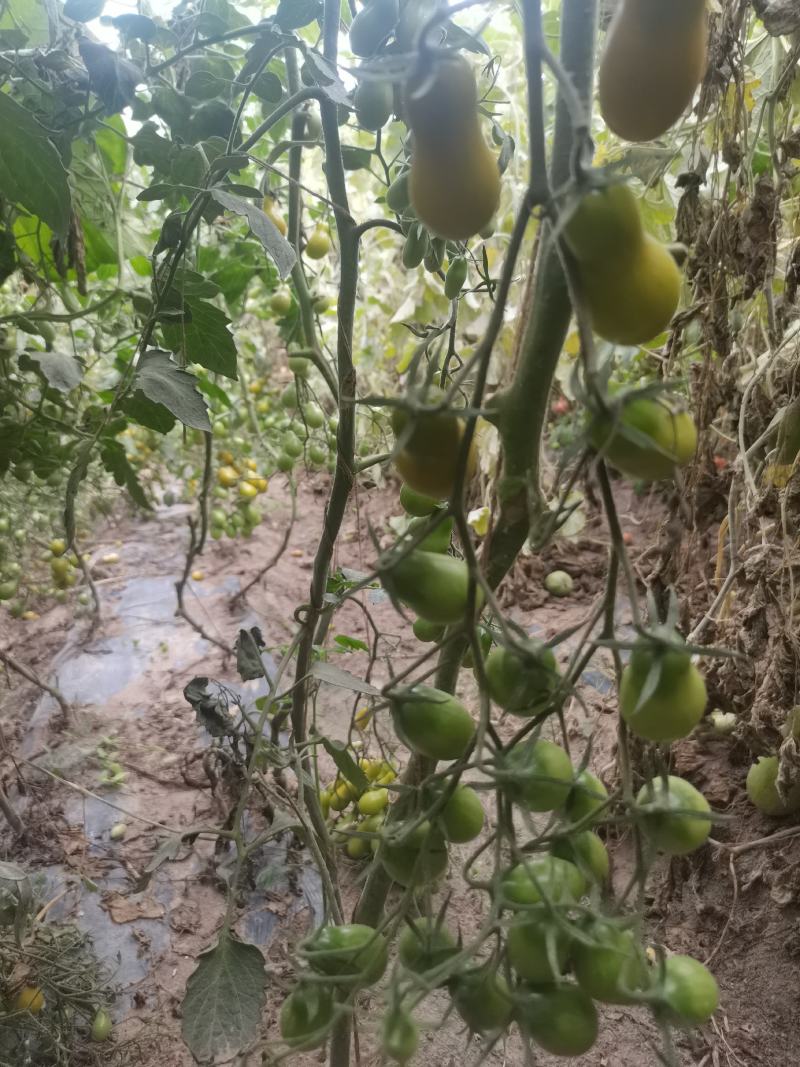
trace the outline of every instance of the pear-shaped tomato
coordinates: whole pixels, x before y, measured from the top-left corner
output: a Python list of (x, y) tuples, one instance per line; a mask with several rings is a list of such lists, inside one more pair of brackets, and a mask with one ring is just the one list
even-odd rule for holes
[(494, 647), (486, 659), (485, 670), (488, 687), (492, 699), (505, 710), (524, 717), (529, 717), (538, 714), (548, 706), (559, 686), (560, 678), (553, 650), (532, 637), (524, 641), (522, 650), (499, 645)]
[(399, 497), (400, 503), (404, 510), (409, 514), (416, 517), (424, 517), (433, 514), (439, 506), (439, 502), (431, 497), (420, 494), (404, 483), (401, 487)]
[(609, 30), (599, 69), (599, 98), (602, 115), (609, 127), (624, 140), (639, 142), (660, 137), (674, 124), (689, 105), (706, 69), (707, 19), (705, 0), (622, 0)]
[(665, 779), (657, 778), (645, 783), (635, 800), (642, 817), (642, 828), (645, 834), (659, 850), (674, 855), (680, 855), (693, 851), (705, 842), (711, 831), (710, 807), (704, 796), (688, 782), (676, 776), (669, 776)]
[(670, 742), (688, 735), (701, 719), (707, 702), (706, 688), (702, 675), (692, 663), (688, 652), (671, 649), (660, 651), (649, 644), (633, 650), (630, 662), (622, 673), (619, 696), (620, 712), (633, 733), (649, 741)]
[(593, 446), (617, 469), (628, 476), (649, 482), (673, 477), (676, 467), (686, 466), (694, 456), (697, 444), (697, 433), (693, 419), (688, 412), (674, 410), (661, 398), (643, 397), (639, 396), (614, 404), (609, 414), (596, 417), (590, 426), (589, 435)]
[(677, 307), (680, 296), (681, 274), (670, 251), (644, 231), (634, 193), (625, 185), (611, 185), (591, 191), (585, 195), (565, 226), (565, 238), (577, 263), (582, 295), (587, 305), (595, 332), (608, 341), (628, 345), (644, 344), (666, 329)]
[(391, 706), (396, 731), (401, 740), (413, 751), (436, 760), (455, 760), (465, 754), (474, 736), (475, 724), (468, 710), (452, 695), (426, 685), (418, 685), (409, 689), (397, 691), (391, 695)]
[(777, 784), (779, 769), (779, 760), (777, 756), (761, 757), (751, 767), (746, 778), (746, 787), (749, 799), (759, 811), (769, 816), (778, 817), (789, 815), (800, 810), (800, 783), (795, 783), (783, 796), (778, 793)]
[(497, 208), (500, 194), (500, 175), (497, 161), (485, 142), (478, 117), (478, 101), (475, 77), (467, 60), (460, 53), (450, 52), (434, 61), (434, 65), (416, 69), (406, 88), (405, 109), (408, 122), (415, 138), (409, 187), (412, 203), (417, 215), (434, 233), (452, 240), (465, 240), (477, 233), (490, 222)]
[[(414, 550), (389, 561), (382, 575), (382, 582), (389, 593), (412, 609), (416, 614), (429, 622), (447, 625), (465, 621), (469, 597), (470, 576), (467, 564), (463, 561), (442, 553)], [(482, 590), (477, 586), (475, 594), (475, 606), (479, 609), (483, 601)]]
[[(458, 470), (465, 421), (453, 412), (424, 413), (413, 417), (401, 409), (395, 409), (392, 416), (392, 426), (400, 447), (394, 458), (395, 467), (406, 484), (417, 493), (439, 500), (450, 497), (453, 491)], [(477, 463), (477, 453), (473, 437), (466, 459), (465, 484), (474, 476)]]

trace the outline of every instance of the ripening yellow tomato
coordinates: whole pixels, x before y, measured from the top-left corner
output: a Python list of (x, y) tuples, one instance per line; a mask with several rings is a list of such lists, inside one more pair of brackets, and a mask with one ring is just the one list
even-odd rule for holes
[(707, 66), (707, 17), (705, 0), (622, 0), (608, 33), (599, 69), (598, 86), (601, 112), (608, 126), (619, 136), (629, 141), (640, 142), (660, 137), (677, 121), (690, 103)]
[(482, 230), (491, 220), (498, 206), (501, 182), (497, 161), (485, 142), (479, 119), (477, 88), (474, 74), (468, 60), (456, 53), (448, 53), (447, 57), (435, 59), (435, 67), (417, 71), (406, 86), (405, 107), (407, 121), (414, 135), (414, 146), (409, 182), (411, 203), (419, 219), (439, 236), (454, 240), (465, 240)]

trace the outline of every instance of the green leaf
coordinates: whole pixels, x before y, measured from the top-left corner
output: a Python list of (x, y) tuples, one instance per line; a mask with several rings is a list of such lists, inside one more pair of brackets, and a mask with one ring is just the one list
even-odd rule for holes
[(344, 85), (339, 78), (335, 68), (321, 55), (313, 50), (309, 50), (306, 55), (306, 66), (315, 82), (332, 102), (352, 108), (352, 102)]
[(341, 151), (343, 166), (345, 170), (350, 171), (369, 168), (371, 162), (372, 154), (370, 150), (365, 149), (353, 146), (342, 146)]
[(348, 652), (359, 651), (369, 652), (369, 646), (362, 640), (343, 634), (339, 634), (334, 637), (334, 643), (344, 651)]
[(255, 1038), (260, 1023), (265, 997), (266, 982), (263, 956), (256, 946), (237, 941), (229, 931), (221, 930), (217, 944), (201, 956), (198, 966), (188, 980), (183, 1005), (182, 1034), (192, 1053), (198, 1060), (232, 1058)]
[(0, 6), (0, 43), (4, 47), (14, 48), (46, 46), (53, 44), (58, 16), (54, 5), (36, 0), (5, 0)]
[(156, 126), (153, 122), (148, 121), (144, 123), (131, 139), (133, 146), (133, 154), (134, 162), (141, 166), (152, 166), (165, 173), (169, 172), (172, 149), (172, 143), (160, 135)]
[(342, 776), (357, 788), (363, 791), (369, 789), (369, 782), (364, 773), (349, 753), (344, 743), (330, 739), (326, 737), (321, 737), (321, 743), (333, 760)]
[(0, 191), (10, 200), (20, 204), (46, 222), (57, 236), (65, 237), (68, 229), (71, 211), (71, 198), (66, 172), (59, 154), (45, 130), (30, 112), (15, 102), (8, 94), (0, 92)]
[(63, 11), (65, 17), (78, 22), (88, 22), (100, 16), (105, 5), (105, 0), (66, 0)]
[(193, 297), (209, 299), (219, 295), (221, 291), (219, 286), (209, 279), (198, 273), (187, 268), (177, 268), (173, 278), (173, 287), (184, 299)]
[(117, 485), (124, 486), (135, 503), (144, 508), (150, 510), (150, 505), (138, 480), (136, 473), (128, 461), (124, 447), (119, 441), (105, 437), (102, 441), (100, 449), (100, 457), (104, 467), (112, 474)]
[(104, 45), (98, 44), (82, 36), (78, 43), (79, 52), (88, 72), (91, 88), (101, 101), (107, 114), (115, 114), (134, 102), (136, 85), (144, 79), (139, 69)]
[[(108, 18), (109, 23), (115, 27), (123, 38), (130, 39), (137, 39), (148, 42), (154, 39), (157, 33), (157, 25), (152, 19), (144, 15), (129, 13)], [(101, 20), (105, 23), (106, 19)]]
[(302, 28), (321, 16), (323, 6), (320, 0), (279, 0), (277, 12), (274, 19), (282, 29), (287, 31)]
[(185, 302), (191, 313), (191, 321), (187, 323), (165, 324), (161, 327), (166, 344), (174, 353), (182, 352), (188, 361), (197, 363), (212, 371), (233, 379), (237, 378), (237, 352), (233, 337), (227, 327), (230, 321), (222, 311), (212, 304), (196, 299), (190, 299)]
[(194, 375), (174, 364), (169, 353), (158, 349), (152, 349), (143, 353), (137, 366), (132, 388), (134, 402), (137, 393), (141, 393), (148, 401), (165, 409), (186, 426), (209, 432), (211, 428), (205, 403), (197, 389)]
[(191, 75), (187, 81), (185, 88), (186, 95), (196, 100), (203, 101), (211, 100), (224, 94), (230, 89), (230, 82), (224, 80), (211, 71), (207, 70), (198, 70)]
[(66, 394), (80, 384), (82, 377), (82, 369), (76, 360), (70, 355), (53, 352), (47, 352), (29, 351), (20, 355), (19, 364), (22, 370), (33, 370), (40, 374), (50, 386), (58, 391)]
[(219, 187), (214, 187), (209, 192), (222, 207), (246, 218), (251, 230), (261, 243), (265, 250), (275, 263), (282, 280), (290, 274), (296, 259), (294, 249), (260, 207), (248, 200), (236, 196)]

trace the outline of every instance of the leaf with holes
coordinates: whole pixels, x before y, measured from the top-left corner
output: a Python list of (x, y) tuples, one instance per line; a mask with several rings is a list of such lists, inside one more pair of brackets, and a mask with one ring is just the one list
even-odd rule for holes
[(236, 940), (230, 932), (223, 930), (215, 946), (201, 956), (197, 967), (188, 980), (183, 1005), (182, 1034), (192, 1053), (198, 1060), (232, 1058), (256, 1037), (264, 1003), (266, 982), (263, 956), (256, 946)]

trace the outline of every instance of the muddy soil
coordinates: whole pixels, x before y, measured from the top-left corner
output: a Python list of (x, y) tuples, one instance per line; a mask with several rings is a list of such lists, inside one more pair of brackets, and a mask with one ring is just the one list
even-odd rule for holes
[[(231, 860), (224, 849), (199, 840), (145, 879), (146, 869), (164, 838), (188, 827), (219, 826), (231, 809), (223, 769), (208, 760), (210, 741), (181, 690), (196, 675), (222, 679), (243, 697), (257, 698), (264, 682), (238, 683), (229, 647), (240, 627), (258, 625), (275, 660), (294, 632), (293, 612), (306, 595), (328, 486), (322, 477), (298, 490), (296, 521), (283, 556), (243, 599), (236, 594), (277, 554), (290, 512), (289, 494), (276, 478), (269, 495), (266, 521), (248, 541), (210, 543), (200, 563), (205, 577), (190, 584), (185, 606), (211, 641), (175, 614), (174, 584), (181, 572), (186, 541), (184, 507), (162, 508), (149, 518), (127, 517), (110, 526), (91, 550), (96, 560), (119, 543), (120, 564), (95, 567), (103, 602), (103, 620), (93, 633), (65, 607), (53, 607), (32, 623), (2, 621), (2, 646), (62, 691), (73, 708), (72, 722), (64, 725), (54, 701), (14, 674), (7, 677), (0, 699), (3, 736), (2, 781), (28, 827), (22, 841), (0, 832), (0, 855), (39, 873), (49, 922), (73, 921), (90, 933), (97, 953), (113, 970), (119, 1063), (148, 1067), (182, 1067), (193, 1062), (180, 1037), (180, 1002), (198, 954), (211, 943), (224, 909), (223, 881)], [(702, 789), (722, 818), (713, 835), (721, 843), (656, 869), (644, 903), (651, 944), (709, 959), (721, 985), (721, 1007), (711, 1026), (675, 1037), (677, 1063), (696, 1066), (790, 1067), (800, 1061), (797, 1014), (800, 991), (800, 837), (755, 846), (734, 856), (722, 846), (755, 842), (777, 829), (748, 805), (743, 786), (747, 766), (730, 742), (700, 727), (692, 738), (673, 748), (674, 768)], [(270, 979), (262, 1034), (273, 1035), (283, 992), (291, 983), (295, 945), (322, 917), (322, 894), (311, 859), (286, 838), (265, 848), (246, 888), (236, 930), (264, 951)], [(602, 523), (592, 518), (576, 540), (556, 542), (543, 557), (523, 559), (500, 591), (504, 607), (533, 633), (550, 637), (585, 621), (602, 591), (607, 549)], [(387, 635), (370, 677), (380, 687), (421, 654), (409, 628), (379, 591), (368, 591), (337, 614), (329, 637), (334, 665), (363, 678), (369, 658), (335, 641), (337, 634), (370, 642), (373, 623)], [(612, 785), (615, 759), (615, 701), (610, 663), (598, 655), (587, 671), (566, 716), (575, 757), (591, 744), (593, 769)], [(517, 1035), (487, 1053), (446, 1010), (446, 998), (434, 994), (421, 1010), (422, 1042), (415, 1062), (447, 1067), (485, 1063), (520, 1067), (527, 1062)], [(592, 1067), (646, 1067), (660, 1062), (658, 1031), (639, 1009), (611, 1007), (603, 1010), (601, 1038), (583, 1061)], [(335, 563), (365, 573), (374, 557), (368, 527), (387, 532), (386, 517), (397, 513), (395, 491), (361, 489), (354, 496)], [(665, 508), (658, 496), (635, 498), (619, 485), (617, 490), (626, 538), (643, 565), (664, 535)], [(454, 848), (445, 892), (451, 893), (449, 917), (467, 937), (477, 929), (485, 901), (460, 876), (471, 846)], [(319, 731), (344, 741), (360, 698), (346, 689), (323, 683), (315, 703)], [(363, 1067), (378, 1063), (376, 1018), (364, 993), (359, 1012), (359, 1056)], [(631, 872), (630, 839), (608, 829), (616, 889), (623, 887)], [(572, 595), (556, 600), (542, 589), (543, 574), (558, 566), (576, 579)], [(364, 868), (341, 860), (346, 906), (355, 903)], [(114, 790), (101, 785), (101, 774), (111, 758), (124, 767), (124, 782)], [(696, 591), (708, 580), (702, 558), (687, 579)], [(464, 670), (461, 693), (468, 700), (475, 688), (471, 673)], [(128, 828), (123, 840), (111, 840), (111, 827), (122, 820)], [(388, 721), (376, 721), (377, 734), (392, 745)], [(296, 1058), (299, 1065), (325, 1062), (320, 1052)], [(617, 612), (621, 626), (631, 623), (623, 596)], [(500, 732), (509, 735), (515, 726), (500, 722)], [(238, 1062), (260, 1063), (258, 1052)], [(559, 1062), (541, 1054), (536, 1064)]]

